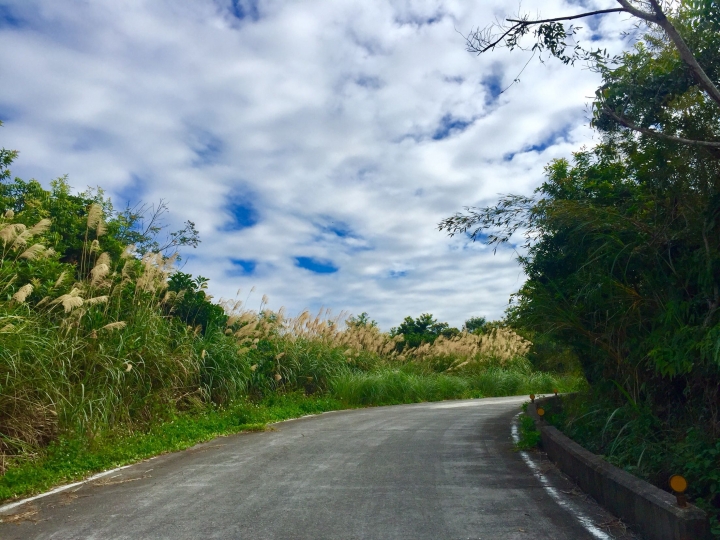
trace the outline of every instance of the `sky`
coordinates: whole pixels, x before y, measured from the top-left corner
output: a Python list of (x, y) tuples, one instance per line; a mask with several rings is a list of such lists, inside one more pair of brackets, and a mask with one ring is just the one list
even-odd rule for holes
[[(464, 34), (497, 18), (518, 13), (517, 0), (94, 0), (0, 0), (0, 146), (21, 152), (12, 169), (13, 175), (47, 184), (63, 174), (78, 193), (90, 186), (102, 186), (117, 207), (166, 200), (170, 230), (191, 219), (201, 234), (200, 247), (183, 251), (182, 271), (210, 278), (209, 290), (216, 300), (240, 297), (254, 310), (267, 294), (270, 310), (284, 306), (289, 314), (326, 308), (336, 315), (368, 313), (385, 331), (407, 317), (428, 313), (459, 328), (468, 317), (500, 318), (524, 279), (513, 244), (498, 250), (438, 231), (437, 223), (465, 207), (492, 205), (501, 193), (530, 194), (542, 183), (544, 165), (598, 141), (589, 124), (588, 104), (600, 81), (598, 75), (578, 65), (531, 61), (528, 52), (501, 50), (480, 56), (466, 52)], [(621, 51), (627, 21), (613, 15), (584, 22), (580, 36), (611, 52)], [(616, 6), (612, 0), (524, 0), (522, 10), (547, 16)]]

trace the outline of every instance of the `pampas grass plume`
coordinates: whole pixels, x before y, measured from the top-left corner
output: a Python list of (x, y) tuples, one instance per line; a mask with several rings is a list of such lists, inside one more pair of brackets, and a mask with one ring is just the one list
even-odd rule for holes
[(126, 327), (127, 323), (124, 321), (118, 321), (111, 323), (107, 324), (100, 328), (100, 330), (107, 330), (109, 331), (122, 329)]
[(45, 251), (45, 247), (41, 244), (37, 243), (29, 247), (24, 252), (19, 255), (19, 258), (30, 260), (34, 260), (37, 256), (41, 254)]
[(34, 288), (32, 284), (28, 283), (20, 288), (12, 297), (12, 301), (13, 300), (19, 303), (24, 303), (26, 299), (32, 292)]
[(30, 236), (34, 236), (42, 234), (47, 231), (50, 227), (52, 223), (50, 219), (41, 219), (38, 223), (33, 226), (29, 231)]
[(88, 229), (95, 230), (98, 226), (102, 218), (102, 208), (99, 204), (93, 203), (90, 207), (88, 214), (87, 225)]

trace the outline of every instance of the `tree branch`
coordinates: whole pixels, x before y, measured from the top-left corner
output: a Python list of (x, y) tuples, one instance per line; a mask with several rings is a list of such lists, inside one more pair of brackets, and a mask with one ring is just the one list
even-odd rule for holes
[(700, 146), (714, 148), (720, 148), (720, 142), (688, 139), (665, 134), (651, 129), (638, 126), (629, 120), (620, 116), (611, 109), (603, 105), (602, 111), (612, 118), (618, 123), (623, 126), (634, 131), (650, 136), (682, 144), (694, 146)]
[(539, 20), (530, 21), (522, 19), (505, 19), (509, 22), (515, 23), (511, 27), (506, 30), (492, 42), (481, 48), (473, 45), (471, 38), (475, 38), (476, 41), (480, 42), (479, 30), (466, 39), (468, 43), (468, 51), (481, 54), (495, 47), (509, 35), (521, 28), (538, 24), (578, 19), (595, 15), (608, 13), (621, 12), (627, 11), (623, 8), (614, 8), (612, 9), (598, 10), (570, 16), (561, 17)]
[(648, 22), (654, 23), (661, 27), (675, 45), (682, 60), (691, 70), (695, 79), (703, 90), (720, 106), (720, 91), (710, 78), (709, 78), (680, 34), (664, 13), (660, 4), (655, 0), (649, 0), (655, 14), (651, 14), (638, 9), (633, 6), (626, 0), (617, 0), (620, 5), (628, 12), (637, 17)]
[(618, 12), (623, 12), (627, 10), (624, 8), (615, 8), (609, 9), (595, 11), (569, 16), (546, 19), (529, 21), (528, 20), (514, 19), (505, 19), (509, 22), (520, 23), (524, 25), (530, 25), (570, 20), (587, 17), (599, 14)]
[(480, 29), (476, 30), (474, 34), (470, 34), (466, 39), (467, 47), (467, 51), (477, 53), (478, 55), (488, 51), (489, 50), (494, 48), (510, 34), (518, 28), (522, 27), (522, 24), (515, 24), (510, 28), (508, 29), (493, 42), (482, 48), (479, 48), (472, 43), (472, 38), (481, 43), (484, 39), (480, 37)]
[[(720, 106), (720, 90), (707, 74), (697, 60), (685, 41), (663, 11), (660, 3), (656, 0), (648, 0), (653, 12), (648, 12), (637, 8), (627, 0), (616, 0), (623, 7), (617, 8), (593, 11), (570, 16), (550, 18), (537, 20), (517, 19), (505, 19), (513, 25), (502, 33), (499, 37), (486, 39), (481, 38), (479, 29), (473, 36), (481, 46), (472, 45), (471, 37), (467, 37), (468, 51), (480, 54), (492, 49), (510, 35), (530, 26), (555, 22), (572, 20), (600, 14), (621, 12), (625, 12), (647, 22), (660, 26), (675, 46), (682, 60), (690, 69), (693, 76), (702, 90), (715, 102)], [(489, 39), (493, 39), (492, 44)], [(488, 45), (483, 45), (484, 41)]]
[(649, 22), (658, 23), (656, 16), (636, 8), (627, 0), (617, 0), (620, 5), (623, 6), (624, 11), (625, 11), (636, 17)]

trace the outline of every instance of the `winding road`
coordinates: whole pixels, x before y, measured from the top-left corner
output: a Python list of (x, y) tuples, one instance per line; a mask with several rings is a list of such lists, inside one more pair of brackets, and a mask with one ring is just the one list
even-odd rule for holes
[(238, 434), (130, 466), (74, 487), (9, 508), (0, 508), (0, 538), (7, 540), (54, 539), (304, 539), (421, 540), (530, 539), (575, 540), (631, 537), (616, 521), (579, 492), (538, 453), (514, 452), (511, 428), (524, 397), (439, 402), (334, 412), (276, 424), (267, 432)]

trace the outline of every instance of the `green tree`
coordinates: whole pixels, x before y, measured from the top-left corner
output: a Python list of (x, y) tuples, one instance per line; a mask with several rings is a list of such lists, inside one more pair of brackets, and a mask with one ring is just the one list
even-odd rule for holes
[(371, 319), (367, 312), (363, 312), (358, 316), (353, 316), (349, 317), (346, 321), (346, 325), (350, 327), (377, 327), (378, 325), (376, 321)]
[(158, 205), (141, 205), (118, 212), (102, 189), (96, 188), (74, 195), (65, 176), (52, 181), (48, 191), (36, 180), (25, 181), (17, 177), (12, 181), (0, 181), (0, 209), (11, 209), (22, 218), (22, 222), (28, 225), (44, 218), (51, 219), (52, 224), (48, 237), (50, 244), (62, 257), (63, 262), (79, 262), (84, 246), (88, 211), (93, 204), (100, 205), (103, 211), (103, 225), (100, 230), (104, 234), (103, 247), (116, 261), (127, 245), (134, 245), (137, 253), (160, 252), (169, 257), (182, 247), (196, 247), (199, 243), (199, 236), (192, 222), (188, 221), (182, 229), (163, 236), (168, 226), (163, 222), (163, 216), (167, 211), (167, 206), (162, 199)]
[[(13, 150), (8, 150), (3, 147), (0, 151), (0, 183), (10, 178), (11, 172), (9, 168), (13, 161), (17, 158), (18, 152)], [(0, 126), (1, 128), (4, 122), (0, 121)]]
[(484, 333), (485, 328), (487, 324), (487, 321), (485, 317), (479, 316), (481, 317), (472, 317), (465, 321), (464, 326), (464, 330), (470, 333)]
[(398, 327), (391, 329), (390, 334), (394, 337), (399, 335), (403, 335), (403, 341), (398, 344), (400, 349), (417, 347), (424, 343), (432, 343), (440, 336), (450, 337), (459, 334), (459, 329), (450, 327), (448, 323), (437, 321), (432, 314), (425, 313), (414, 319), (410, 316), (406, 317)]
[(200, 276), (194, 278), (189, 274), (181, 272), (176, 272), (169, 277), (168, 287), (170, 291), (178, 293), (177, 299), (171, 305), (172, 314), (189, 325), (194, 326), (200, 325), (203, 331), (223, 329), (228, 318), (221, 306), (212, 303), (206, 292), (208, 279)]
[[(556, 160), (546, 167), (546, 180), (533, 197), (507, 195), (491, 208), (469, 208), (441, 222), (440, 228), (454, 234), (464, 232), (498, 247), (520, 231), (526, 231), (526, 254), (519, 259), (529, 279), (517, 294), (508, 316), (509, 323), (548, 336), (553, 343), (570, 346), (580, 360), (590, 382), (616, 381), (634, 400), (642, 396), (654, 403), (694, 412), (696, 422), (709, 422), (710, 430), (720, 434), (720, 403), (717, 398), (720, 376), (720, 153), (720, 108), (707, 86), (688, 65), (671, 35), (649, 30), (635, 49), (620, 56), (613, 67), (598, 65), (604, 81), (596, 95), (594, 124), (604, 137), (596, 148), (576, 153), (572, 161)], [(705, 73), (715, 82), (720, 78), (720, 33), (711, 31), (716, 19), (700, 20), (687, 1), (673, 13), (672, 24), (703, 64)], [(601, 111), (621, 109), (625, 123)], [(717, 3), (702, 4), (716, 11)]]

